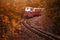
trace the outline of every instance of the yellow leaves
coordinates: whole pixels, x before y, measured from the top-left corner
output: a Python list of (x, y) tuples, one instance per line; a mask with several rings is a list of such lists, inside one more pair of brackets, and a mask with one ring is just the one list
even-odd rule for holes
[(5, 23), (8, 23), (9, 19), (7, 16), (4, 16), (4, 19)]
[(10, 27), (9, 29), (10, 33), (10, 35), (14, 36), (15, 34), (14, 30), (15, 32), (15, 28), (14, 27)]
[[(4, 18), (3, 18), (3, 22), (5, 22), (6, 25), (8, 25), (7, 23), (9, 22), (10, 25), (9, 26), (6, 26), (9, 32), (11, 32), (11, 34), (10, 35), (15, 36), (19, 34), (15, 32), (17, 30), (21, 30), (21, 24), (20, 23), (18, 23), (18, 19), (19, 21), (22, 19), (21, 16), (24, 12), (25, 7), (27, 7), (27, 6), (32, 6), (32, 7), (41, 7), (40, 0), (4, 0), (4, 1), (1, 1), (1, 5), (0, 6), (2, 6), (3, 7), (3, 9), (0, 9), (1, 11), (3, 11), (4, 13), (2, 13), (8, 15), (8, 16), (4, 16)], [(11, 19), (9, 20), (9, 19)], [(30, 4), (30, 5), (29, 4)], [(8, 17), (9, 16), (9, 17)], [(8, 34), (8, 33), (7, 34)], [(6, 37), (6, 36), (5, 37)]]
[(5, 15), (5, 17), (3, 14), (2, 21), (4, 24), (10, 23), (8, 16)]
[(10, 4), (11, 3), (7, 2), (6, 5), (9, 6)]
[(16, 22), (13, 18), (12, 21), (11, 21), (13, 26), (17, 25), (16, 24)]
[[(4, 26), (3, 27), (7, 29), (4, 29), (2, 28), (2, 32), (3, 34), (2, 35), (4, 37), (3, 40), (5, 40), (6, 39), (7, 40), (7, 38), (9, 38), (9, 37), (15, 37), (18, 36), (18, 33), (17, 32), (15, 32), (16, 30), (21, 30), (21, 26), (20, 23), (17, 23), (17, 22), (19, 20), (19, 21), (21, 20), (18, 15), (13, 15), (15, 13), (9, 14), (9, 16), (6, 15), (0, 15), (2, 19), (1, 19), (3, 21), (4, 24), (3, 25), (6, 25), (6, 27)], [(5, 33), (5, 31), (7, 32)], [(10, 18), (11, 15), (11, 18)], [(15, 18), (15, 17), (17, 17)], [(11, 19), (9, 20), (9, 19)], [(7, 31), (6, 31), (7, 30)]]
[(12, 34), (10, 34), (14, 37), (18, 36), (18, 33), (14, 31), (19, 30), (21, 30), (21, 25), (17, 23), (16, 24), (16, 20), (12, 19), (12, 21), (11, 21), (13, 26), (9, 28), (9, 29)]
[(17, 25), (15, 28), (18, 30), (21, 30), (21, 25)]
[(18, 29), (16, 30), (21, 30), (21, 25), (20, 24), (15, 21), (17, 20), (12, 19), (12, 21), (11, 21), (14, 28)]
[(25, 3), (29, 6), (34, 7), (45, 7), (46, 5), (46, 0), (45, 1), (43, 0), (28, 0), (30, 1), (27, 0), (27, 3)]

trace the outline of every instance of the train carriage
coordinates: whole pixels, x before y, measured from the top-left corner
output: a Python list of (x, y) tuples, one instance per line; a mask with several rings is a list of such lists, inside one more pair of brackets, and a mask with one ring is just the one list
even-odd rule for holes
[(26, 7), (25, 10), (24, 17), (29, 18), (36, 16), (42, 16), (40, 15), (44, 12), (44, 8), (38, 8)]

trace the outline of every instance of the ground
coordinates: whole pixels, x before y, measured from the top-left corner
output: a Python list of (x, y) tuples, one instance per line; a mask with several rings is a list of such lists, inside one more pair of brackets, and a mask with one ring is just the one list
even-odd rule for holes
[[(36, 16), (38, 17), (34, 17), (29, 19), (25, 19), (21, 21), (22, 28), (21, 33), (21, 40), (49, 40), (47, 39), (51, 40), (55, 40), (55, 37), (58, 38), (56, 40), (60, 38), (59, 37), (53, 34), (51, 27), (52, 27), (52, 23), (49, 21), (52, 21), (46, 18), (44, 17), (46, 16)], [(50, 38), (49, 39), (49, 35), (53, 36), (52, 35), (54, 36)], [(45, 35), (48, 34), (47, 36)], [(39, 30), (39, 31), (38, 32), (38, 30)]]

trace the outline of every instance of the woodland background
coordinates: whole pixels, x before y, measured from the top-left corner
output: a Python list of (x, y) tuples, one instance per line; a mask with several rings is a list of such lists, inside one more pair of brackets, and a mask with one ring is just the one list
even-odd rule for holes
[[(19, 25), (17, 22), (22, 19), (23, 19), (23, 16), (25, 7), (29, 6), (33, 7), (42, 8), (46, 8), (46, 14), (45, 14), (47, 18), (49, 18), (54, 22), (51, 22), (55, 24), (53, 25), (52, 29), (53, 27), (53, 32), (58, 35), (60, 35), (60, 1), (58, 0), (0, 0), (0, 36), (1, 34), (0, 40), (9, 40), (9, 38), (13, 37), (11, 38), (19, 36), (18, 35), (18, 33), (14, 31), (19, 30), (20, 31), (21, 30), (21, 26), (19, 22)], [(17, 25), (17, 26), (16, 27), (16, 25)]]

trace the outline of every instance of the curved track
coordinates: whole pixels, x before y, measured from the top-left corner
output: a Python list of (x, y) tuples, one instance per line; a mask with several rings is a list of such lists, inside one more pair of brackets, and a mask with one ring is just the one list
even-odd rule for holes
[[(20, 23), (23, 25), (23, 29), (22, 27), (23, 31), (24, 32), (26, 33), (24, 34), (28, 36), (28, 40), (60, 40), (60, 37), (52, 34), (48, 32), (46, 32), (42, 30), (37, 28), (39, 26), (35, 24), (31, 24), (30, 21), (33, 20), (33, 18), (31, 19), (24, 20)], [(34, 17), (35, 21), (36, 19)], [(37, 19), (39, 19), (38, 17)], [(35, 25), (35, 26), (34, 27), (34, 25)], [(27, 36), (25, 36), (25, 37), (26, 37)], [(26, 38), (26, 40), (27, 40), (27, 39)]]

